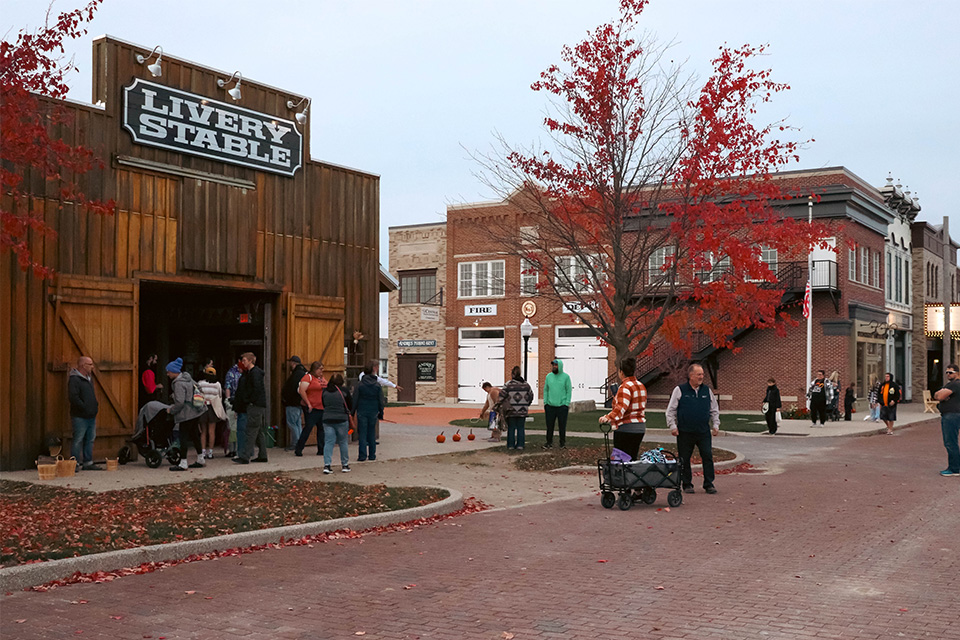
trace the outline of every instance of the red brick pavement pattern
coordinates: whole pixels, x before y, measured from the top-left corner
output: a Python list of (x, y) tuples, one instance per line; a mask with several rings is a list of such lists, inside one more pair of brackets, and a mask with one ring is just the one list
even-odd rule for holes
[(945, 456), (935, 422), (907, 428), (895, 438), (877, 437), (845, 440), (823, 454), (787, 458), (781, 475), (720, 476), (718, 495), (694, 494), (680, 507), (665, 512), (663, 491), (654, 507), (638, 506), (627, 512), (601, 509), (598, 498), (571, 499), (533, 507), (482, 513), (415, 530), (307, 547), (294, 547), (208, 562), (199, 562), (106, 584), (75, 585), (43, 593), (18, 592), (2, 599), (1, 638), (28, 640), (71, 638), (321, 639), (506, 638), (646, 638), (867, 638), (960, 639), (958, 592), (960, 567), (960, 478), (938, 477)]

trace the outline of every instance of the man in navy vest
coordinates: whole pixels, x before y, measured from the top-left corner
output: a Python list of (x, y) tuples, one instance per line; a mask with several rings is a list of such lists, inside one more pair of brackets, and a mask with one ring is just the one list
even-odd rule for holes
[(694, 493), (692, 481), (691, 458), (695, 446), (699, 451), (703, 468), (703, 489), (710, 494), (718, 493), (714, 486), (715, 473), (712, 452), (712, 437), (719, 434), (720, 419), (717, 399), (708, 386), (703, 384), (704, 376), (703, 368), (696, 363), (688, 367), (688, 382), (678, 386), (673, 390), (666, 412), (666, 421), (672, 435), (677, 437), (678, 452), (682, 462), (682, 485), (685, 493)]

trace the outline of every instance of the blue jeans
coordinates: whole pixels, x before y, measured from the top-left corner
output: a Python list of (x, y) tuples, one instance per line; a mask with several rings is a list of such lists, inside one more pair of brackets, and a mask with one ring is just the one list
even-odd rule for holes
[(878, 404), (870, 408), (870, 418), (875, 421), (879, 420), (879, 416), (880, 408)]
[(73, 436), (71, 451), (72, 455), (78, 463), (85, 465), (92, 464), (93, 460), (93, 445), (96, 435), (96, 431), (95, 418), (91, 418), (71, 417)]
[(302, 419), (303, 411), (300, 406), (287, 406), (285, 409), (286, 422), (290, 435), (287, 448), (292, 449), (298, 441), (302, 430)]
[(525, 416), (507, 417), (508, 434), (507, 432), (507, 448), (523, 448), (525, 444)]
[(323, 424), (324, 432), (324, 466), (331, 466), (333, 449), (335, 440), (339, 447), (340, 451), (341, 467), (349, 467), (348, 444), (348, 434), (349, 424), (347, 420), (342, 422), (326, 423)]
[(245, 437), (245, 433), (247, 421), (247, 412), (242, 413), (237, 413), (236, 448), (236, 452), (238, 457), (243, 450), (244, 452)]
[(376, 428), (378, 420), (377, 415), (365, 415), (357, 413), (359, 449), (358, 461), (371, 460), (376, 460)]
[(960, 413), (946, 413), (941, 415), (941, 425), (944, 445), (947, 451), (948, 457), (948, 470), (955, 473), (960, 473), (960, 443), (957, 442), (960, 437)]

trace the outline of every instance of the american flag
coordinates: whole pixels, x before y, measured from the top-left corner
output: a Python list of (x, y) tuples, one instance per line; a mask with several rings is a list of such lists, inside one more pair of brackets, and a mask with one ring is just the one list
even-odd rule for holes
[(809, 278), (806, 284), (805, 291), (803, 302), (803, 317), (807, 319), (810, 315), (811, 301), (811, 284)]

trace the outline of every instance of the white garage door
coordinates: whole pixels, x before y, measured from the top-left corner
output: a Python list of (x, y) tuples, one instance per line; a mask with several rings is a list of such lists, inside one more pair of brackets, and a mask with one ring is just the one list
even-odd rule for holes
[(608, 348), (599, 344), (598, 337), (588, 328), (576, 326), (574, 327), (557, 327), (555, 357), (563, 362), (565, 372), (570, 375), (572, 386), (572, 400), (594, 400), (600, 407), (605, 399), (603, 386), (608, 374)]
[(458, 350), (458, 402), (481, 403), (485, 402), (485, 393), (479, 385), (486, 380), (497, 387), (504, 383), (504, 329), (461, 329)]

